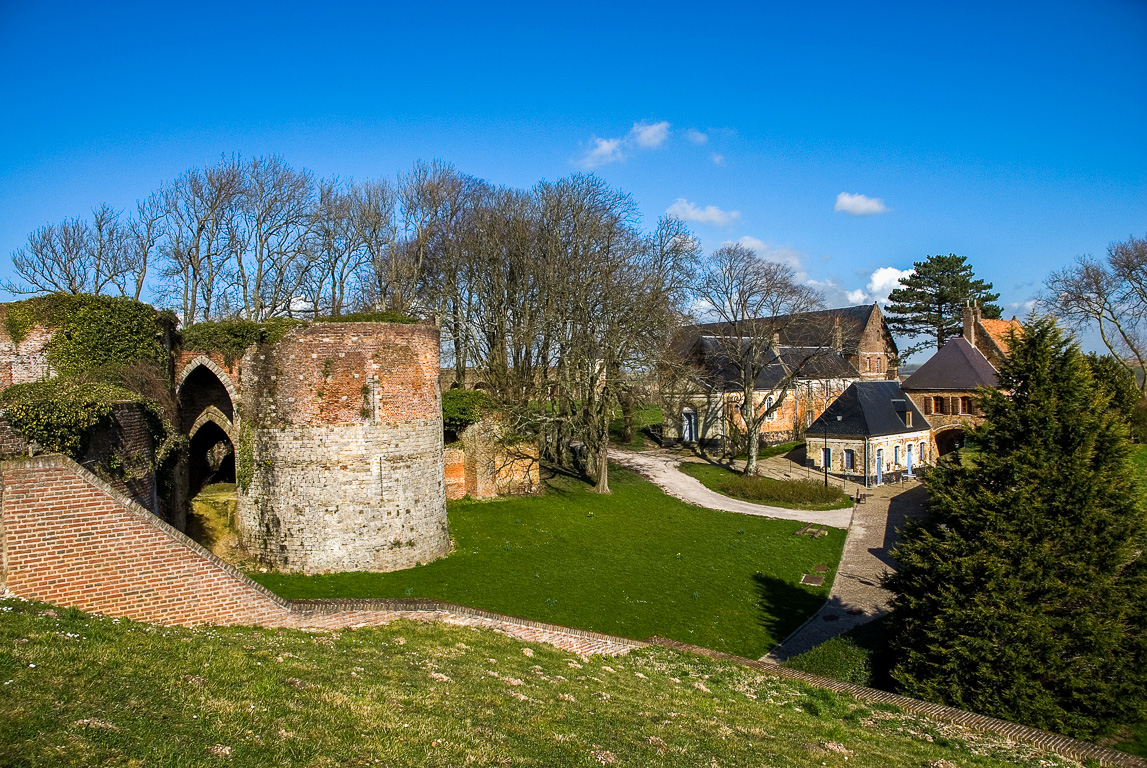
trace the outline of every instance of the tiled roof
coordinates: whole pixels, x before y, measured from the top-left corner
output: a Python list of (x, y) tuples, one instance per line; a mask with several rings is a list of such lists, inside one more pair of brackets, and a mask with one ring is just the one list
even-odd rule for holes
[(948, 390), (971, 391), (981, 386), (996, 387), (998, 383), (996, 372), (983, 353), (961, 336), (950, 340), (916, 371), (901, 384), (902, 388), (909, 391), (934, 390)]
[(1008, 343), (1007, 341), (1010, 330), (1015, 329), (1016, 333), (1022, 333), (1023, 326), (1014, 316), (1011, 320), (981, 319), (980, 324), (1002, 351), (1008, 352)]

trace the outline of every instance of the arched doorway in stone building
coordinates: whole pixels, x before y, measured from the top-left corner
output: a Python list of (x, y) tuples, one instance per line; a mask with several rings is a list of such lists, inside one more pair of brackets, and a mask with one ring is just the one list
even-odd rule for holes
[(235, 548), (237, 542), (234, 532), (237, 493), (235, 404), (237, 397), (236, 389), (224, 370), (208, 358), (200, 356), (186, 365), (177, 377), (177, 394), (183, 431), (189, 437), (188, 458), (188, 496), (190, 500), (187, 521), (187, 534), (223, 559), (236, 563), (243, 557)]
[(938, 456), (942, 456), (952, 452), (963, 447), (965, 439), (965, 431), (963, 427), (958, 425), (954, 425), (935, 432), (934, 437), (936, 443)]

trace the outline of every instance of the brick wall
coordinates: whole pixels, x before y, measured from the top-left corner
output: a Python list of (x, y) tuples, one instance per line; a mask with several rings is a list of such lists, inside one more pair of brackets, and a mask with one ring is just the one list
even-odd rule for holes
[(47, 346), (51, 339), (54, 331), (40, 326), (34, 326), (18, 344), (14, 343), (6, 328), (0, 322), (0, 390), (15, 384), (38, 381), (50, 375), (50, 368), (47, 358)]
[(249, 457), (239, 450), (239, 462), (251, 461), (252, 480), (240, 493), (237, 526), (245, 548), (267, 565), (288, 571), (312, 573), (361, 570), (386, 571), (409, 567), (443, 556), (449, 547), (439, 388), (439, 330), (432, 326), (376, 323), (317, 323), (290, 331), (279, 343), (250, 349), (236, 366), (241, 404), (241, 434), (248, 434), (252, 447)]

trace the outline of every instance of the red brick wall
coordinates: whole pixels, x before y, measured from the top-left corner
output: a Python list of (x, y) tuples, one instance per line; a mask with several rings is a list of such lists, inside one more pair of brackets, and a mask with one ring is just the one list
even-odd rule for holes
[(262, 589), (139, 506), (128, 501), (96, 477), (65, 457), (53, 455), (2, 463), (3, 485), (0, 507), (3, 523), (3, 561), (0, 567), (5, 588), (22, 597), (165, 625), (282, 623), (290, 614), (285, 602)]

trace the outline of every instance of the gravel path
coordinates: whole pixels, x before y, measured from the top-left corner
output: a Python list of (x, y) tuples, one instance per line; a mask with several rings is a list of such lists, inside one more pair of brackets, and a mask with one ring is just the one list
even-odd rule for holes
[(907, 519), (919, 517), (923, 514), (926, 497), (923, 487), (916, 481), (873, 488), (866, 503), (856, 505), (838, 570), (828, 600), (816, 614), (764, 657), (765, 661), (781, 662), (809, 650), (827, 640), (888, 613), (891, 594), (880, 586), (882, 575), (895, 569), (895, 562), (888, 554), (899, 539), (899, 531)]
[(688, 503), (708, 508), (743, 514), (821, 524), (839, 528), (848, 528), (853, 513), (852, 509), (816, 511), (787, 509), (733, 499), (706, 488), (700, 481), (679, 471), (677, 467), (682, 458), (658, 451), (640, 452), (625, 451), (611, 448), (609, 452), (610, 459), (637, 472), (652, 481), (670, 495)]

